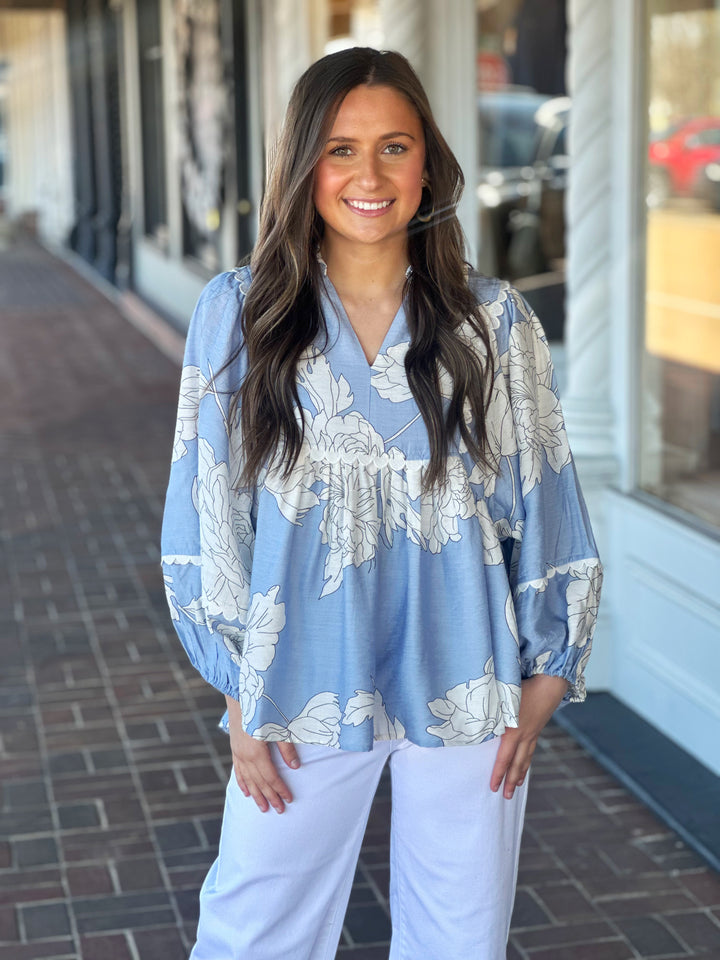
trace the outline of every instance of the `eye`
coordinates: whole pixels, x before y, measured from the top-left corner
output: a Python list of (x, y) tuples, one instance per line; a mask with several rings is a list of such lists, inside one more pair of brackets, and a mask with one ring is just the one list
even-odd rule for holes
[(407, 151), (407, 146), (401, 143), (397, 142), (391, 142), (385, 146), (384, 150), (392, 155), (399, 155)]
[(340, 145), (330, 150), (329, 155), (333, 156), (344, 157), (349, 156), (351, 152), (351, 149), (349, 145)]

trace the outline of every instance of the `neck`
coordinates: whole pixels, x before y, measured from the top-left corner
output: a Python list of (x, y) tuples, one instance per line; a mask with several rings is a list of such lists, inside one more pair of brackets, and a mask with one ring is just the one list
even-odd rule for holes
[(373, 300), (396, 295), (402, 289), (408, 264), (407, 245), (406, 238), (402, 238), (402, 242), (389, 249), (377, 250), (370, 246), (362, 247), (355, 245), (348, 249), (342, 244), (324, 241), (321, 245), (322, 256), (327, 265), (329, 277), (338, 291), (354, 299)]

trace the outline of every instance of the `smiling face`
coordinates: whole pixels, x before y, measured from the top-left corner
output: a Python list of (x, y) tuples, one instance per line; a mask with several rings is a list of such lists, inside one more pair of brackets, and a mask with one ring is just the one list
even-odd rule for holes
[(420, 205), (425, 161), (425, 143), (422, 121), (411, 103), (395, 89), (387, 86), (363, 86), (352, 89), (343, 99), (321, 156), (315, 168), (313, 199), (317, 210), (325, 225), (323, 246), (336, 246), (378, 244), (383, 246), (407, 243), (407, 227)]

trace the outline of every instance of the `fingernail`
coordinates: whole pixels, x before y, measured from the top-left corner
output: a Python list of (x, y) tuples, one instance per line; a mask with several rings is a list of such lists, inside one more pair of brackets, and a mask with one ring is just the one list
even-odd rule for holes
[(296, 769), (300, 766), (299, 760), (295, 759), (293, 760), (292, 760), (290, 764), (291, 768)]

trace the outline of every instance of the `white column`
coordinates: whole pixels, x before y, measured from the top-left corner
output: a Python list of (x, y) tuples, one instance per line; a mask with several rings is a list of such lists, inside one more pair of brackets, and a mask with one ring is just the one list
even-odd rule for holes
[(385, 49), (394, 50), (404, 55), (410, 62), (424, 83), (427, 79), (426, 0), (378, 0), (383, 34), (383, 45)]
[(440, 0), (427, 0), (425, 21), (427, 34), (428, 67), (426, 84), (435, 116), (442, 132), (458, 160), (465, 176), (466, 186), (458, 210), (458, 215), (467, 240), (467, 258), (472, 264), (477, 262), (478, 240), (478, 208), (476, 192), (478, 157), (476, 54), (476, 0), (453, 0), (452, 4)]
[(263, 61), (264, 113), (266, 148), (270, 148), (278, 135), (293, 86), (312, 61), (311, 44), (311, 15), (314, 11), (310, 9), (309, 0), (268, 0), (262, 4)]
[(611, 285), (612, 167), (613, 82), (612, 27), (613, 5), (602, 0), (569, 0), (570, 21), (568, 71), (568, 84), (572, 102), (569, 144), (571, 162), (566, 207), (567, 229), (567, 311), (565, 337), (567, 384), (563, 400), (570, 438), (575, 454), (589, 480), (603, 478), (611, 480), (615, 473), (614, 420), (611, 399), (611, 319), (613, 306)]
[(477, 164), (477, 145), (475, 0), (453, 0), (452, 4), (444, 0), (380, 0), (384, 48), (398, 50), (409, 59), (426, 88), (438, 125), (462, 167), (466, 180), (466, 188), (457, 212), (468, 244), (467, 256), (472, 263), (476, 262), (478, 234), (478, 215), (475, 187)]
[[(568, 87), (573, 102), (569, 134), (570, 172), (566, 206), (567, 240), (567, 297), (565, 334), (566, 380), (563, 403), (568, 432), (602, 558), (607, 556), (605, 490), (616, 483), (619, 475), (615, 412), (612, 391), (615, 380), (613, 376), (614, 312), (617, 308), (612, 282), (614, 265), (613, 240), (618, 200), (614, 175), (614, 141), (617, 135), (613, 106), (617, 79), (614, 56), (614, 5), (606, 0), (568, 0), (569, 30)], [(613, 631), (608, 602), (601, 606), (595, 649), (588, 668), (588, 684), (591, 689), (605, 689), (611, 684)]]

